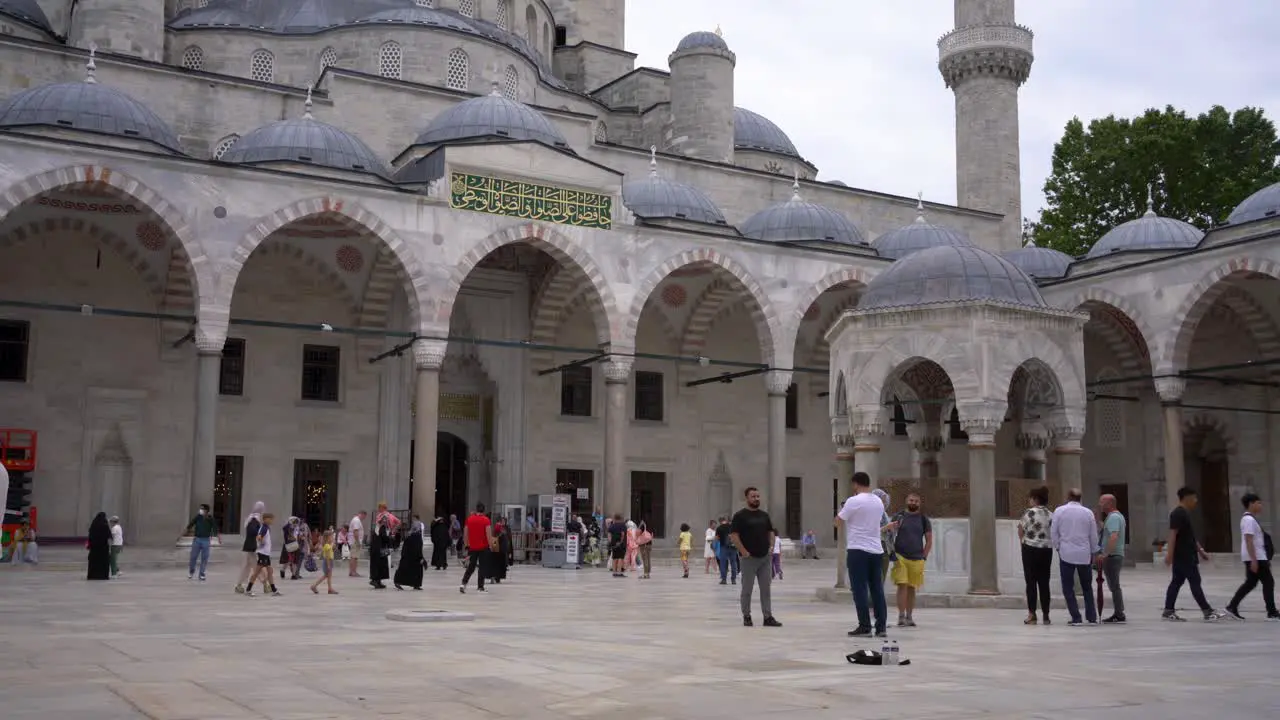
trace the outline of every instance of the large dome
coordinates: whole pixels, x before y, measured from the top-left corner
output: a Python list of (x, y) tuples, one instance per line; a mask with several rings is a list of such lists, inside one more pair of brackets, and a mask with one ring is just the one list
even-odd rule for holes
[(982, 249), (970, 246), (941, 246), (916, 252), (909, 257), (895, 263), (871, 281), (857, 307), (861, 309), (898, 307), (984, 300), (1027, 306), (1045, 307), (1046, 303), (1032, 279), (1008, 261)]
[(1183, 250), (1195, 248), (1203, 238), (1205, 234), (1194, 226), (1182, 221), (1158, 216), (1149, 204), (1146, 213), (1141, 217), (1115, 227), (1098, 240), (1088, 252), (1085, 258), (1092, 259), (1123, 251)]
[(1280, 182), (1261, 189), (1251, 195), (1242, 202), (1233, 210), (1228, 219), (1229, 224), (1237, 224), (1270, 217), (1275, 217), (1280, 211)]
[(657, 173), (656, 155), (651, 161), (649, 174), (641, 179), (625, 181), (622, 188), (623, 204), (638, 217), (644, 219), (675, 219), (717, 225), (727, 225), (724, 215), (705, 193), (695, 187), (663, 178)]
[(44, 127), (75, 130), (149, 142), (176, 153), (182, 153), (181, 146), (176, 136), (163, 120), (141, 103), (121, 91), (90, 81), (53, 84), (29, 89), (17, 94), (0, 104), (0, 128)]
[(358, 23), (371, 23), (421, 25), (446, 28), (470, 33), (475, 31), (473, 21), (458, 14), (441, 10), (413, 5), (409, 7), (403, 7), (380, 11), (360, 19)]
[(969, 238), (959, 231), (945, 226), (935, 225), (925, 221), (922, 202), (918, 207), (918, 217), (914, 222), (906, 226), (884, 233), (872, 241), (872, 245), (882, 257), (899, 260), (919, 251), (942, 246), (956, 246), (969, 247), (973, 245)]
[(1065, 277), (1073, 258), (1065, 253), (1049, 248), (1029, 245), (1003, 254), (1004, 258), (1034, 279), (1039, 280), (1059, 279)]
[(54, 34), (46, 15), (35, 0), (0, 0), (0, 16), (5, 16), (13, 18), (48, 33)]
[(849, 245), (865, 246), (866, 242), (856, 227), (843, 214), (824, 206), (806, 202), (800, 196), (797, 181), (794, 194), (790, 201), (767, 208), (754, 214), (739, 227), (741, 234), (753, 239), (777, 242), (825, 241)]
[(361, 140), (348, 132), (313, 119), (309, 115), (303, 118), (279, 121), (257, 129), (238, 139), (221, 157), (223, 162), (250, 164), (281, 162), (305, 163), (321, 167), (386, 177), (387, 169), (381, 159)]
[(536, 141), (564, 149), (570, 148), (563, 135), (544, 115), (525, 104), (505, 98), (495, 89), (491, 94), (463, 101), (436, 116), (416, 140), (416, 144), (436, 144), (467, 139), (496, 138), (525, 141)]
[(797, 158), (801, 157), (789, 137), (773, 122), (761, 115), (743, 108), (734, 107), (734, 145), (737, 150), (756, 150), (777, 153)]

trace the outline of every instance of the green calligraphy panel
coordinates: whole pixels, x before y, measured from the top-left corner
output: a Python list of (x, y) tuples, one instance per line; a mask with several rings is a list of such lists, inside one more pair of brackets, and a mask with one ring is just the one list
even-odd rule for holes
[(450, 187), (450, 208), (598, 229), (611, 229), (612, 199), (610, 195), (560, 188), (532, 183), (453, 172)]

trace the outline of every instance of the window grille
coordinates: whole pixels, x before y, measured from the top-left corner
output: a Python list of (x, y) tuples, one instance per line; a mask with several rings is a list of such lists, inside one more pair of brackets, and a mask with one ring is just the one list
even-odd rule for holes
[(254, 80), (262, 82), (272, 82), (274, 79), (274, 59), (271, 52), (264, 50), (257, 50), (252, 54), (251, 59), (250, 77)]
[(467, 55), (462, 49), (454, 49), (449, 53), (447, 67), (447, 87), (458, 90), (466, 90), (469, 86), (469, 60)]

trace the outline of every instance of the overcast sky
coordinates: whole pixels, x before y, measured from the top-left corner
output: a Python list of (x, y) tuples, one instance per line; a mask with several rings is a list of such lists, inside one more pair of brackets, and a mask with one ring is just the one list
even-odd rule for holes
[[(818, 166), (820, 180), (842, 180), (852, 186), (907, 196), (923, 191), (928, 200), (955, 203), (954, 103), (937, 70), (937, 39), (953, 27), (952, 0), (632, 0), (627, 3), (627, 44), (641, 65), (667, 69), (667, 57), (684, 33), (720, 27), (736, 58), (735, 103), (769, 117), (787, 133), (804, 157)], [(1280, 18), (1280, 0), (1021, 0), (1017, 20), (1035, 31), (1036, 62), (1020, 96), (1023, 214), (1035, 218), (1043, 204), (1042, 184), (1049, 171), (1053, 146), (1070, 117), (1131, 116), (1167, 103), (1197, 114), (1218, 103), (1232, 110), (1247, 105), (1262, 106), (1273, 120), (1280, 120), (1280, 50), (1275, 35)]]

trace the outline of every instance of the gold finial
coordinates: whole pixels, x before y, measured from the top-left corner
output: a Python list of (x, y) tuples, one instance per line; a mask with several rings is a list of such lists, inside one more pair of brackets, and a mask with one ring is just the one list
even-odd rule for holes
[(88, 59), (86, 66), (86, 77), (85, 82), (88, 84), (96, 84), (96, 63), (95, 59), (97, 47), (96, 43), (90, 43)]
[(1154, 197), (1153, 184), (1149, 182), (1147, 189), (1147, 199), (1146, 212), (1144, 213), (1144, 217), (1155, 217), (1156, 215), (1154, 208)]
[(918, 213), (916, 220), (919, 223), (925, 223), (923, 199), (923, 190), (918, 193), (917, 211)]
[(795, 169), (793, 177), (793, 194), (792, 201), (798, 202), (803, 201), (800, 194), (799, 171)]
[(657, 177), (657, 157), (656, 155), (657, 149), (656, 145), (650, 145), (650, 177)]
[(309, 120), (313, 119), (312, 111), (313, 103), (313, 85), (308, 85), (304, 105), (304, 114), (303, 118)]
[(723, 32), (720, 25), (718, 23), (717, 25), (714, 34), (719, 37), (723, 38)]

